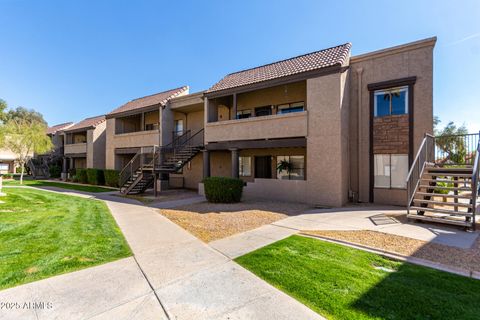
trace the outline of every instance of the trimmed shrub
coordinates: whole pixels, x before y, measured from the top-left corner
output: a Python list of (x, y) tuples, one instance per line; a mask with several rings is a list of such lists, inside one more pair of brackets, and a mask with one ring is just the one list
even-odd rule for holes
[(78, 179), (78, 182), (83, 183), (88, 183), (87, 171), (88, 170), (79, 168), (77, 169), (76, 170), (76, 175)]
[(13, 175), (9, 173), (5, 174), (2, 175), (3, 179), (13, 179)]
[(209, 202), (216, 203), (229, 203), (240, 202), (242, 194), (244, 183), (241, 179), (230, 178), (226, 177), (208, 177), (203, 180), (205, 192), (206, 197)]
[(77, 169), (75, 168), (70, 168), (68, 171), (70, 177), (72, 177), (76, 175), (77, 175)]
[(59, 178), (61, 175), (61, 167), (57, 165), (53, 165), (49, 167), (49, 171), (51, 179), (52, 178)]
[(107, 170), (104, 170), (105, 183), (107, 186), (114, 187), (118, 187), (119, 177), (119, 171), (115, 170), (105, 169)]
[(96, 185), (104, 185), (105, 183), (104, 173), (102, 169), (99, 169), (89, 168), (87, 169), (86, 170), (87, 176), (87, 180), (89, 184)]
[(77, 176), (76, 175), (72, 175), (74, 176), (71, 176), (71, 181), (74, 182), (79, 182), (79, 180)]

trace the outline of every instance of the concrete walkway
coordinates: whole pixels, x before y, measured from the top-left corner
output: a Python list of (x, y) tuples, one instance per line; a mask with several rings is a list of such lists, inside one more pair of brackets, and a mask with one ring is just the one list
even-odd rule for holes
[[(0, 310), (0, 319), (219, 319), (324, 319), (304, 305), (273, 287), (232, 261), (231, 259), (205, 244), (169, 220), (157, 213), (156, 209), (143, 206), (131, 199), (126, 199), (107, 194), (82, 194), (83, 197), (94, 197), (105, 201), (123, 232), (135, 256), (114, 262), (54, 277), (9, 289), (0, 291), (0, 301), (23, 304), (25, 302), (48, 302), (44, 309), (15, 308), (11, 310)], [(76, 194), (72, 190), (68, 194)]]

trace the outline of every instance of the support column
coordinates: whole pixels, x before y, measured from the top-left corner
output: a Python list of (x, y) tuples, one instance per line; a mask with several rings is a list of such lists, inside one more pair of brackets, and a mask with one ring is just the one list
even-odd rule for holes
[(62, 172), (61, 176), (62, 180), (67, 180), (68, 175), (67, 166), (67, 161), (66, 157), (63, 157), (62, 160)]
[(239, 178), (239, 150), (236, 148), (232, 148), (231, 150), (230, 148), (231, 154), (231, 174), (232, 178)]
[(69, 168), (72, 169), (74, 168), (74, 162), (72, 157), (70, 157), (69, 160)]
[(203, 178), (210, 177), (210, 154), (208, 150), (204, 150), (202, 151), (203, 155)]
[(237, 115), (237, 94), (235, 93), (233, 93), (233, 119), (236, 119)]

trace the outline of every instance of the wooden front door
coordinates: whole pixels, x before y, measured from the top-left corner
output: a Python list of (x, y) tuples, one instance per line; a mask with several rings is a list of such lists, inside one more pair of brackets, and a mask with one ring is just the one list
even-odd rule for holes
[(272, 178), (272, 169), (271, 156), (256, 156), (255, 159), (255, 178), (259, 178), (270, 179)]

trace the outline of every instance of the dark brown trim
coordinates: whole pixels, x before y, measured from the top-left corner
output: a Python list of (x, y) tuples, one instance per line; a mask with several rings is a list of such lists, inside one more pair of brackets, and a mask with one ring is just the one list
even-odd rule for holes
[(374, 164), (373, 141), (373, 131), (374, 109), (374, 91), (386, 89), (401, 86), (408, 86), (408, 105), (409, 127), (409, 150), (408, 154), (409, 162), (409, 168), (413, 162), (414, 152), (414, 85), (416, 82), (417, 76), (403, 78), (370, 84), (368, 84), (369, 95), (370, 99), (369, 104), (370, 109), (369, 126), (369, 158), (370, 156), (369, 165), (370, 169), (369, 188), (369, 202), (374, 202)]
[(374, 158), (373, 149), (374, 151), (373, 144), (373, 134), (374, 112), (374, 90), (370, 90), (369, 93), (370, 98), (369, 105), (370, 110), (369, 117), (369, 173), (369, 202), (374, 202)]
[(65, 130), (64, 133), (66, 134), (70, 134), (82, 132), (85, 132), (89, 130), (97, 128), (94, 126), (87, 126), (89, 127), (78, 128), (71, 130)]
[(413, 77), (409, 77), (398, 79), (384, 81), (370, 84), (367, 85), (369, 91), (386, 89), (389, 88), (400, 86), (410, 86), (416, 83), (417, 78), (418, 77), (414, 76)]
[(64, 155), (65, 157), (74, 158), (86, 158), (86, 153), (68, 153)]
[(158, 109), (160, 112), (160, 106), (161, 108), (162, 104), (155, 104), (157, 105), (153, 105), (134, 109), (116, 113), (112, 113), (105, 115), (106, 119), (117, 118), (130, 116), (148, 112), (155, 111)]
[(254, 149), (277, 148), (300, 147), (306, 147), (306, 138), (290, 138), (286, 139), (260, 140), (244, 140), (238, 141), (216, 142), (211, 142), (206, 145), (206, 149), (211, 151), (216, 150), (228, 150), (233, 148), (244, 149)]
[(335, 65), (333, 66), (324, 68), (310, 71), (274, 79), (246, 85), (221, 90), (212, 92), (204, 93), (204, 96), (209, 99), (222, 97), (231, 95), (234, 93), (242, 93), (276, 86), (281, 85), (292, 83), (305, 80), (316, 77), (337, 73), (342, 73), (348, 69), (348, 67), (343, 67), (340, 65)]
[(134, 147), (130, 148), (116, 148), (114, 153), (117, 155), (122, 154), (135, 154), (140, 151), (141, 147)]

